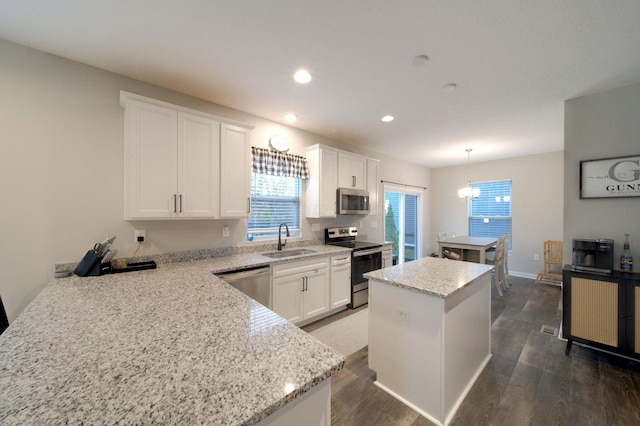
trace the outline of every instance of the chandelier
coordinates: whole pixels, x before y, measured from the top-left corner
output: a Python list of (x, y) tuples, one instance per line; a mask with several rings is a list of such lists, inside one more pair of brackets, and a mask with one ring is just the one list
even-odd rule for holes
[[(470, 180), (468, 177), (467, 181), (466, 186), (458, 190), (458, 195), (460, 199), (467, 199), (471, 198), (474, 199), (479, 197), (480, 193), (480, 188), (472, 188)], [(465, 150), (467, 153), (467, 164), (469, 167), (470, 159), (470, 153), (473, 149), (469, 148)]]

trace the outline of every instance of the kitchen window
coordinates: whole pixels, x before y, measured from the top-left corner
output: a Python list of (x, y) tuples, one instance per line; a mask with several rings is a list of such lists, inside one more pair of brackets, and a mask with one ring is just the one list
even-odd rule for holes
[(473, 183), (471, 188), (480, 190), (479, 197), (475, 198), (469, 200), (469, 236), (498, 238), (506, 234), (510, 234), (511, 236), (509, 244), (511, 249), (513, 239), (512, 230), (512, 184), (511, 180), (489, 182)]
[(251, 213), (247, 223), (247, 241), (273, 240), (278, 238), (279, 224), (287, 223), (291, 237), (301, 237), (301, 180), (308, 178), (308, 170), (306, 161), (304, 157), (252, 147), (252, 161), (253, 169), (251, 179)]

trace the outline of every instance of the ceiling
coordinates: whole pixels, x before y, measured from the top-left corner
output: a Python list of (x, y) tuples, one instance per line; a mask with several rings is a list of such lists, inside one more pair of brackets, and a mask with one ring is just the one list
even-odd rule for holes
[[(0, 38), (151, 83), (286, 124), (283, 116), (291, 111), (299, 116), (293, 126), (340, 141), (434, 168), (467, 163), (466, 148), (472, 148), (471, 163), (563, 150), (563, 101), (640, 81), (640, 2), (636, 0), (605, 1), (599, 0), (487, 0), (483, 1), (459, 0), (238, 0), (119, 0), (91, 2), (84, 0), (3, 0), (0, 4)], [(305, 67), (314, 77), (308, 85), (293, 82), (293, 72)], [(418, 64), (413, 58), (427, 54), (429, 62)], [(387, 113), (396, 118), (388, 124), (380, 120)], [(458, 85), (452, 92), (442, 89), (451, 83)]]

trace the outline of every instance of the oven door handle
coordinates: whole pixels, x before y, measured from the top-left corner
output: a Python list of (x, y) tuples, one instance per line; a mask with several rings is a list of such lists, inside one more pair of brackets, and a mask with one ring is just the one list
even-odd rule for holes
[(382, 253), (382, 249), (380, 248), (375, 248), (373, 249), (357, 251), (354, 251), (353, 253), (353, 257), (357, 257), (369, 255), (371, 254)]

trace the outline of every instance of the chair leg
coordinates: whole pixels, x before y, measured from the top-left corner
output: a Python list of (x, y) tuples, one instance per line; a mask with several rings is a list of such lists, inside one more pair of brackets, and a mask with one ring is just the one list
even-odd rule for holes
[(502, 269), (502, 265), (498, 264), (496, 266), (495, 264), (494, 272), (495, 284), (497, 291), (500, 296), (503, 296), (502, 288), (501, 287), (503, 279), (502, 280), (502, 275), (501, 271)]

